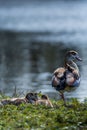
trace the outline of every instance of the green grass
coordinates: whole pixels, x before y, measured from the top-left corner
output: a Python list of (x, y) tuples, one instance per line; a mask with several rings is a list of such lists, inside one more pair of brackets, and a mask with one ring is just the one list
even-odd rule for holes
[(72, 104), (72, 107), (65, 107), (63, 104), (62, 100), (57, 101), (53, 100), (52, 101), (54, 108), (51, 108), (41, 105), (36, 106), (31, 104), (22, 104), (18, 106), (10, 105), (8, 105), (0, 107), (0, 130), (87, 130), (87, 102), (81, 103), (76, 99), (71, 99), (71, 101), (67, 103), (70, 104), (68, 105)]

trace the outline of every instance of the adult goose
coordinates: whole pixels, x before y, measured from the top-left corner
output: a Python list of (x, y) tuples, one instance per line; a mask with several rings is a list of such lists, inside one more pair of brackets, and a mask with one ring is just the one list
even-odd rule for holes
[(65, 63), (64, 67), (57, 68), (54, 72), (53, 74), (52, 81), (52, 87), (54, 87), (58, 92), (59, 90), (59, 93), (61, 97), (64, 101), (65, 106), (66, 104), (64, 96), (64, 91), (71, 91), (75, 89), (79, 86), (80, 82), (80, 76), (79, 69), (76, 63), (76, 61), (82, 61), (82, 60), (79, 56), (79, 55), (76, 51), (72, 50), (70, 51), (68, 51), (65, 56)]

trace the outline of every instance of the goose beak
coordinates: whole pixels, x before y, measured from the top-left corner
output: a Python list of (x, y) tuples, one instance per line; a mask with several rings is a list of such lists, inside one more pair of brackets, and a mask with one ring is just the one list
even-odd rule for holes
[(76, 58), (78, 61), (82, 61), (82, 60), (77, 54)]

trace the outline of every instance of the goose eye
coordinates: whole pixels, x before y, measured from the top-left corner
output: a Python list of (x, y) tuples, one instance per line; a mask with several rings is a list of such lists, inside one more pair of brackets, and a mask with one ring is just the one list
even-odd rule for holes
[(77, 55), (77, 54), (73, 52), (72, 55), (75, 55), (73, 56)]

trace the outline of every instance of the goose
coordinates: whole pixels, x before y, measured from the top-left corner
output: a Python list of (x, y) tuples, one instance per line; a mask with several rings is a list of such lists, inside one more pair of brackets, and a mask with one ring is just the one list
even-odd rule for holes
[(64, 94), (65, 91), (69, 91), (68, 92), (76, 89), (80, 84), (80, 76), (81, 78), (79, 71), (79, 69), (76, 63), (76, 61), (82, 61), (82, 60), (79, 56), (78, 52), (74, 51), (75, 50), (71, 50), (67, 52), (65, 56), (65, 58), (64, 67), (60, 67), (55, 70), (52, 77), (52, 87), (54, 87), (59, 93), (64, 102), (65, 106), (66, 104)]

